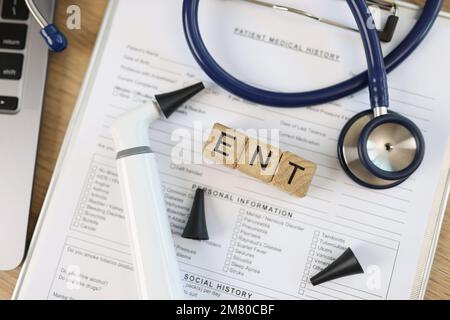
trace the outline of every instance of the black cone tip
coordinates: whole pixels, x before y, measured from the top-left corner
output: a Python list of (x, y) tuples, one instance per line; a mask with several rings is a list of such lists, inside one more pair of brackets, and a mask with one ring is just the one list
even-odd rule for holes
[(167, 93), (156, 95), (155, 98), (160, 107), (162, 112), (167, 119), (180, 107), (191, 98), (201, 91), (205, 88), (203, 83), (199, 82), (199, 83), (193, 85), (179, 90)]
[(326, 268), (310, 279), (313, 286), (314, 286), (336, 279), (352, 275), (364, 273), (364, 271), (352, 250), (349, 247), (345, 252)]
[(184, 238), (196, 240), (209, 240), (205, 215), (204, 198), (204, 190), (199, 187), (196, 191), (192, 209), (187, 223), (182, 236)]

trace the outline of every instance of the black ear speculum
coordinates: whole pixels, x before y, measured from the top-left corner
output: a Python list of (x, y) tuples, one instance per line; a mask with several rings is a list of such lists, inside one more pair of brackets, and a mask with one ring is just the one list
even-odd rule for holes
[(310, 280), (313, 286), (315, 286), (329, 281), (348, 276), (353, 275), (364, 273), (364, 271), (352, 250), (349, 248), (332, 263), (327, 267), (316, 275), (311, 278)]
[(194, 200), (190, 215), (182, 236), (184, 238), (196, 240), (209, 240), (206, 221), (204, 201), (204, 190), (200, 188), (196, 190), (196, 191)]

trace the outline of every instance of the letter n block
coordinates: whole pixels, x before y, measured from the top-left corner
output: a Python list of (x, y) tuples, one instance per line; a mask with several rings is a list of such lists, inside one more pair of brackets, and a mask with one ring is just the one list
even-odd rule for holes
[(244, 173), (267, 183), (271, 182), (272, 180), (280, 160), (281, 155), (281, 151), (277, 148), (253, 138), (249, 138), (244, 151), (239, 159), (237, 169)]
[(316, 170), (316, 165), (313, 163), (290, 152), (284, 152), (281, 157), (277, 170), (271, 184), (293, 195), (300, 197), (305, 197), (308, 190)]
[(238, 131), (220, 124), (216, 123), (213, 128), (204, 146), (203, 153), (204, 157), (212, 160), (216, 164), (220, 164), (225, 165), (234, 169), (237, 165), (237, 163), (245, 147), (248, 137)]

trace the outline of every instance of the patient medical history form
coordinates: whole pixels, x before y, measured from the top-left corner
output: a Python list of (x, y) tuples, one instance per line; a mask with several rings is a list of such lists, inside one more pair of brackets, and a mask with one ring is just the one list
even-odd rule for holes
[[(111, 123), (120, 115), (149, 100), (154, 94), (173, 90), (201, 80), (207, 84), (207, 90), (190, 101), (169, 120), (159, 120), (148, 129), (153, 151), (157, 154), (165, 199), (186, 299), (397, 299), (418, 298), (426, 282), (426, 262), (430, 258), (429, 247), (440, 218), (436, 205), (444, 195), (444, 186), (449, 167), (450, 97), (448, 90), (450, 60), (441, 58), (450, 54), (449, 36), (450, 24), (442, 19), (424, 43), (412, 57), (389, 76), (392, 108), (413, 120), (425, 134), (427, 150), (423, 165), (406, 183), (389, 190), (372, 190), (361, 187), (348, 178), (340, 167), (336, 156), (337, 140), (341, 129), (350, 117), (369, 107), (367, 90), (333, 103), (307, 108), (284, 109), (259, 106), (236, 97), (216, 86), (198, 67), (190, 53), (183, 35), (181, 16), (181, 1), (146, 0), (111, 2), (84, 87), (66, 139), (31, 248), (16, 290), (15, 298), (70, 299), (132, 299), (137, 297), (136, 287), (115, 163), (115, 153), (110, 132)], [(358, 34), (325, 25), (283, 12), (277, 12), (238, 1), (211, 1), (202, 3), (200, 11), (200, 25), (208, 48), (224, 68), (240, 78), (263, 88), (285, 91), (305, 91), (333, 84), (365, 69), (363, 48)], [(173, 148), (180, 142), (172, 138), (175, 130), (208, 132), (215, 122), (239, 129), (279, 129), (280, 148), (301, 155), (317, 164), (318, 168), (307, 197), (299, 199), (233, 170), (217, 165), (174, 163)], [(309, 279), (333, 261), (348, 247), (353, 248), (366, 273), (312, 287)], [(181, 238), (197, 187), (206, 188), (205, 206), (210, 240), (200, 242)], [(415, 11), (402, 9), (399, 30), (393, 42), (384, 48), (388, 53), (414, 23)], [(303, 1), (317, 12), (333, 5), (335, 14), (351, 16), (344, 3), (325, 1)], [(294, 6), (295, 1), (283, 1)]]

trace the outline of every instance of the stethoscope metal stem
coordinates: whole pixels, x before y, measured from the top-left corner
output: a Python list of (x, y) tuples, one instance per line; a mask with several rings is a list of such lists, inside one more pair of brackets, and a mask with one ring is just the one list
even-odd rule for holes
[(384, 106), (380, 106), (380, 107), (373, 108), (373, 110), (374, 118), (384, 115), (386, 115), (388, 112), (388, 108)]
[(45, 19), (39, 10), (36, 6), (33, 0), (25, 0), (25, 2), (28, 7), (30, 12), (39, 25), (40, 25), (41, 29), (42, 29), (49, 25), (48, 24), (47, 20)]

